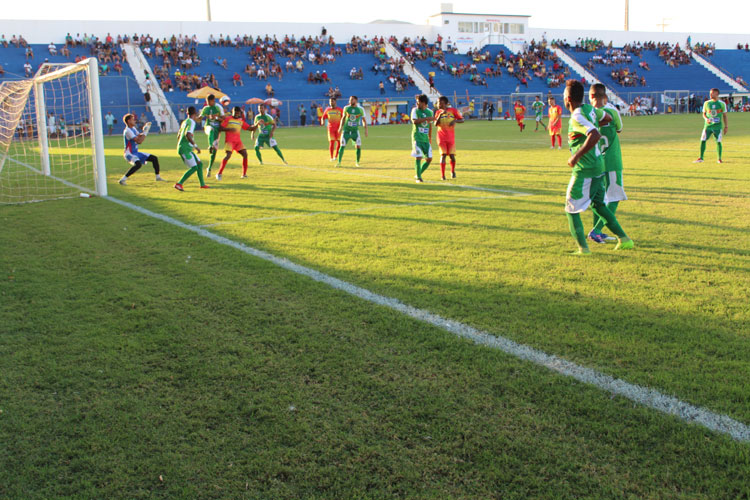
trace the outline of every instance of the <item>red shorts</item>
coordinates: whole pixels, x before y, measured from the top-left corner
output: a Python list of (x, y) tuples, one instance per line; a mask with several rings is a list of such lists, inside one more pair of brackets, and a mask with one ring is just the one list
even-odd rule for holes
[(225, 151), (240, 151), (246, 149), (241, 140), (237, 140), (235, 141), (226, 141), (225, 144)]
[(328, 140), (331, 141), (338, 141), (340, 136), (340, 128), (333, 129), (329, 127), (328, 130)]
[(551, 136), (558, 135), (561, 133), (562, 125), (563, 124), (559, 123), (555, 126), (550, 126), (549, 129), (549, 133)]
[(438, 138), (438, 145), (441, 155), (448, 155), (455, 154), (456, 151), (455, 146), (455, 138), (448, 139), (444, 139)]
[(516, 119), (519, 124), (523, 123), (523, 122), (525, 118), (525, 116), (518, 116), (520, 117), (516, 117)]

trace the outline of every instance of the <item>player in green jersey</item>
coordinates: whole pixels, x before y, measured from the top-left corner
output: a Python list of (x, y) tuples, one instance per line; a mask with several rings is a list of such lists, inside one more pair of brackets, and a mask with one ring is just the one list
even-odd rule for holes
[(255, 143), (255, 150), (256, 156), (261, 165), (263, 164), (260, 148), (264, 146), (272, 147), (285, 165), (288, 165), (276, 141), (273, 137), (276, 126), (274, 118), (266, 113), (266, 104), (260, 104), (258, 108), (260, 113), (255, 117), (254, 125), (258, 129), (252, 132), (254, 136), (257, 130), (258, 136)]
[(573, 169), (566, 195), (566, 210), (571, 234), (576, 240), (579, 248), (576, 254), (590, 254), (580, 214), (590, 206), (596, 214), (605, 219), (606, 225), (619, 239), (616, 250), (633, 248), (633, 242), (622, 229), (616, 218), (609, 210), (604, 202), (603, 180), (604, 176), (604, 165), (599, 145), (601, 134), (598, 127), (611, 122), (611, 116), (583, 102), (584, 96), (584, 85), (579, 80), (567, 80), (564, 95), (564, 102), (571, 115), (569, 122), (568, 138), (571, 155), (567, 165)]
[(211, 173), (211, 169), (214, 163), (218, 148), (220, 132), (219, 128), (224, 112), (222, 107), (216, 103), (215, 95), (211, 94), (206, 97), (206, 106), (203, 107), (200, 113), (200, 117), (205, 120), (204, 130), (208, 138), (208, 147), (210, 155), (209, 164), (206, 171), (206, 176), (210, 177)]
[(537, 95), (534, 102), (531, 107), (535, 113), (535, 121), (536, 125), (535, 132), (539, 131), (538, 129), (540, 123), (546, 131), (547, 127), (542, 120), (543, 120), (544, 104), (541, 100), (540, 96)]
[[(710, 92), (710, 99), (704, 102), (703, 109), (704, 127), (701, 138), (700, 157), (693, 163), (702, 163), (704, 160), (704, 155), (708, 138), (712, 135), (716, 138), (718, 157), (717, 163), (722, 164), (722, 141), (723, 135), (727, 135), (728, 129), (727, 108), (725, 103), (719, 100), (719, 89), (713, 88)], [(721, 127), (722, 118), (724, 123), (723, 132)]]
[[(410, 117), (413, 124), (412, 133), (412, 155), (415, 159), (416, 183), (423, 183), (422, 174), (428, 168), (432, 160), (431, 136), (432, 132), (432, 123), (434, 120), (433, 112), (428, 108), (429, 100), (426, 95), (422, 94), (416, 97), (416, 106), (412, 108)], [(425, 162), (422, 166), (421, 161), (424, 156)]]
[(197, 173), (201, 189), (209, 188), (204, 181), (202, 167), (202, 163), (195, 153), (200, 154), (200, 150), (195, 143), (193, 134), (196, 126), (196, 122), (201, 120), (194, 106), (188, 107), (188, 116), (182, 123), (179, 130), (177, 149), (178, 153), (188, 169), (182, 177), (174, 186), (178, 191), (184, 191), (183, 184), (193, 173)]
[(361, 137), (359, 131), (360, 121), (363, 126), (366, 138), (368, 134), (364, 108), (358, 105), (358, 98), (352, 95), (349, 100), (349, 105), (344, 108), (340, 136), (340, 149), (339, 149), (337, 166), (341, 166), (341, 163), (346, 146), (349, 140), (353, 141), (356, 147), (356, 167), (360, 166), (359, 162), (361, 157)]
[[(610, 122), (600, 127), (601, 136), (600, 147), (604, 157), (605, 173), (604, 179), (605, 199), (609, 211), (615, 214), (620, 201), (628, 200), (623, 185), (623, 179), (622, 175), (623, 167), (619, 136), (623, 128), (621, 116), (616, 108), (608, 102), (605, 85), (598, 83), (591, 86), (589, 94), (589, 100), (594, 107), (603, 111), (612, 117)], [(588, 237), (592, 242), (603, 243), (616, 239), (601, 232), (605, 223), (604, 219), (594, 213), (594, 226)]]

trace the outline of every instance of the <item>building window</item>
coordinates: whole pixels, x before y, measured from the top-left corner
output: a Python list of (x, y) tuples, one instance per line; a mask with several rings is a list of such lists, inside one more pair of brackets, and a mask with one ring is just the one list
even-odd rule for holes
[(473, 32), (473, 23), (471, 22), (459, 22), (458, 25), (458, 31), (464, 33), (469, 33)]

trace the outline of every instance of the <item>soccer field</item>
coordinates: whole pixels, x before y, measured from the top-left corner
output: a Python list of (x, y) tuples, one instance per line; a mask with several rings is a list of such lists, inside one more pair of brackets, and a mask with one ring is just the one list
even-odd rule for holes
[[(106, 138), (109, 196), (191, 226), (189, 231), (104, 199), (75, 199), (0, 207), (2, 261), (0, 360), (0, 498), (677, 498), (747, 498), (750, 494), (750, 443), (660, 412), (376, 304), (198, 235), (197, 229), (315, 270), (375, 294), (547, 353), (750, 426), (750, 115), (730, 114), (722, 165), (717, 165), (714, 142), (709, 143), (704, 164), (691, 163), (698, 155), (701, 120), (696, 115), (624, 118), (623, 147), (625, 188), (630, 200), (621, 203), (616, 216), (637, 247), (628, 253), (592, 243), (590, 257), (576, 257), (563, 208), (569, 174), (567, 150), (550, 150), (547, 132), (519, 131), (513, 122), (468, 122), (457, 128), (457, 180), (441, 181), (438, 160), (424, 173), (425, 183), (415, 185), (409, 126), (372, 127), (364, 140), (361, 167), (354, 167), (354, 148), (348, 146), (341, 169), (329, 161), (324, 128), (278, 129), (275, 136), (290, 166), (283, 166), (272, 150), (263, 150), (265, 165), (258, 166), (251, 149), (249, 179), (240, 179), (240, 159), (233, 156), (221, 182), (210, 180), (211, 190), (199, 190), (195, 175), (180, 193), (172, 187), (185, 169), (175, 152), (175, 137), (150, 135), (140, 149), (159, 156), (166, 183), (156, 183), (147, 164), (122, 187), (116, 181), (126, 170), (119, 137)], [(582, 216), (587, 230), (593, 225), (589, 211)], [(195, 136), (202, 149), (207, 139), (201, 131)]]

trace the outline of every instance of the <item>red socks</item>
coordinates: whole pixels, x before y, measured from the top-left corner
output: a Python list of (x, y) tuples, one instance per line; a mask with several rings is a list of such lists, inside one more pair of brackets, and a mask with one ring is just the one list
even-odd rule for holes
[(445, 162), (441, 162), (440, 164), (441, 170), (441, 177), (445, 177), (445, 170), (446, 164)]
[(340, 142), (337, 140), (333, 140), (335, 141), (329, 141), (329, 148), (330, 158), (333, 158), (332, 159), (336, 157), (335, 155), (338, 151)]
[(222, 160), (221, 165), (221, 166), (218, 172), (219, 175), (223, 174), (223, 171), (228, 161), (228, 160), (226, 157)]
[(456, 164), (455, 160), (451, 160), (450, 162), (451, 168), (451, 172), (452, 174), (455, 173), (455, 168)]
[(248, 161), (246, 156), (244, 159), (243, 157), (242, 168), (242, 175), (245, 176), (247, 171), (248, 165)]

